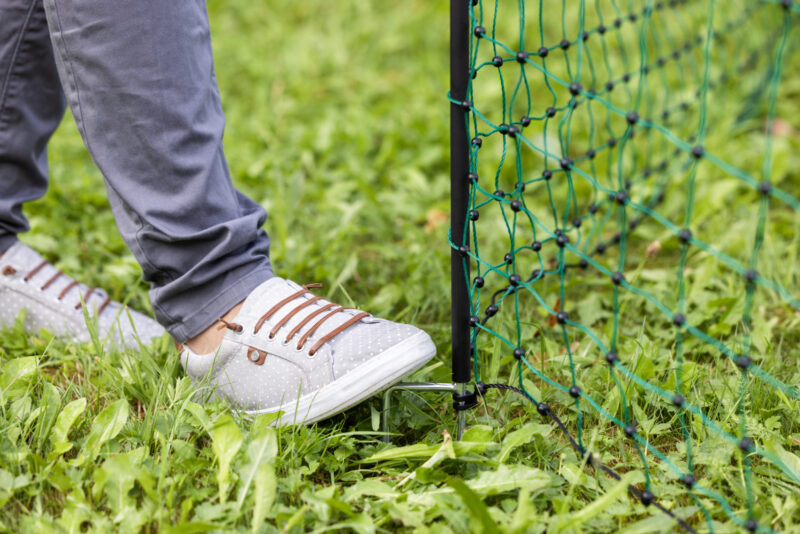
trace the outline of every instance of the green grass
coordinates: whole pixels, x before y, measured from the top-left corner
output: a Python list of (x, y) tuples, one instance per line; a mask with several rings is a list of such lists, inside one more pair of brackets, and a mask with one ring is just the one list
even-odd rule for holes
[[(627, 497), (624, 485), (582, 467), (558, 429), (517, 396), (493, 392), (467, 417), (470, 428), (461, 443), (451, 440), (453, 416), (447, 396), (399, 394), (393, 416), (394, 446), (383, 445), (378, 432), (378, 398), (312, 427), (267, 428), (268, 419), (238, 421), (223, 404), (198, 405), (168, 340), (144, 354), (97, 353), (92, 346), (68, 345), (15, 328), (0, 332), (0, 531), (291, 532), (335, 530), (449, 532), (672, 532), (675, 523)], [(236, 185), (268, 209), (274, 267), (279, 274), (302, 282), (323, 281), (322, 295), (429, 330), (441, 352), (415, 379), (449, 380), (448, 127), (447, 2), (350, 2), (213, 0), (209, 5), (219, 81), (228, 119), (226, 150)], [(22, 238), (68, 272), (141, 310), (150, 310), (138, 266), (117, 233), (98, 175), (69, 116), (50, 144), (52, 184), (47, 197), (26, 207), (33, 230)], [(774, 299), (764, 298), (754, 312), (760, 365), (788, 383), (800, 385), (798, 315)], [(667, 388), (675, 335), (633, 298), (621, 301), (626, 312), (622, 348), (636, 360), (635, 372)], [(749, 432), (759, 444), (781, 452), (784, 461), (800, 473), (800, 421), (797, 402), (751, 384)], [(736, 321), (702, 307), (741, 306), (742, 287), (720, 278), (721, 266), (705, 254), (691, 259), (694, 322), (716, 327), (719, 336), (736, 335)], [(698, 344), (688, 346), (687, 379), (714, 419), (734, 429), (737, 380)], [(732, 205), (714, 194), (713, 176), (704, 176), (697, 204), (707, 241), (716, 235), (726, 251), (751, 246), (744, 217), (754, 209), (754, 196), (740, 195)], [(787, 64), (778, 116), (796, 128), (775, 142), (776, 176), (797, 197), (800, 144), (800, 62), (795, 54)], [(738, 514), (745, 510), (741, 465), (736, 454), (696, 422), (692, 424), (705, 485), (723, 491)], [(756, 462), (758, 522), (779, 531), (799, 531), (798, 487), (770, 465)], [(645, 437), (680, 463), (685, 456), (674, 413), (638, 389), (632, 407)], [(769, 229), (776, 238), (765, 245), (766, 269), (795, 293), (798, 287), (797, 218), (779, 212)], [(632, 483), (641, 484), (640, 459), (621, 433), (594, 417), (583, 438)], [(635, 279), (669, 299), (679, 250), (652, 227), (645, 227), (640, 245), (659, 238), (666, 243), (657, 258), (637, 258)], [(613, 414), (623, 409), (615, 386), (585, 339), (575, 351), (583, 387)], [(570, 289), (581, 321), (607, 325), (609, 284), (591, 276)], [(684, 491), (659, 463), (653, 463), (654, 491), (669, 509), (691, 516), (698, 530), (708, 529)], [(511, 382), (512, 355), (499, 343), (484, 350), (483, 380)], [(717, 141), (713, 149), (725, 159), (752, 168), (764, 139), (756, 133), (745, 137), (753, 146)], [(542, 335), (538, 365), (560, 379), (567, 368), (557, 335)], [(567, 396), (538, 380), (529, 380), (528, 388), (553, 406), (575, 428)], [(714, 508), (714, 531), (737, 532), (725, 514)], [(668, 198), (665, 213), (681, 213), (682, 198)]]

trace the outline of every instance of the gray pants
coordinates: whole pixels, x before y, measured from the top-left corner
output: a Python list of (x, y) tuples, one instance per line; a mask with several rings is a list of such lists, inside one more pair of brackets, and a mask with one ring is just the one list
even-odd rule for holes
[(233, 188), (222, 147), (224, 119), (214, 72), (208, 21), (204, 0), (0, 0), (0, 252), (6, 251), (29, 226), (21, 211), (23, 203), (41, 197), (48, 186), (46, 145), (69, 104), (85, 144), (104, 177), (109, 199), (120, 233), (142, 267), (156, 317), (175, 338), (182, 341), (198, 334), (272, 275), (267, 234), (261, 228), (267, 216), (263, 208)]

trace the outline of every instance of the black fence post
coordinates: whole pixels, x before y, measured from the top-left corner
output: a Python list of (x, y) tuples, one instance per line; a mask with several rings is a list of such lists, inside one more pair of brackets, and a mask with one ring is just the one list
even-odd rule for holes
[[(469, 187), (467, 176), (469, 169), (469, 144), (466, 121), (466, 111), (460, 104), (451, 103), (450, 155), (451, 159), (451, 240), (456, 246), (469, 245), (468, 229), (466, 225), (469, 197)], [(468, 320), (470, 313), (470, 303), (467, 283), (469, 262), (467, 257), (454, 248), (451, 252), (452, 343), (452, 376), (455, 383), (463, 385), (456, 395), (463, 394), (471, 376), (470, 334)], [(450, 95), (452, 100), (459, 102), (466, 100), (469, 81), (469, 0), (450, 0)], [(462, 407), (456, 397), (456, 409)]]

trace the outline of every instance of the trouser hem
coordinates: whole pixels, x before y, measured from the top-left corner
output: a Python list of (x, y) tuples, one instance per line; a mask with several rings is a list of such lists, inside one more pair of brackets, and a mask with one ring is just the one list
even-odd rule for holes
[(0, 235), (0, 254), (4, 253), (14, 245), (18, 240), (17, 236), (14, 234), (10, 234), (6, 235)]
[(164, 325), (165, 329), (179, 342), (183, 342), (196, 336), (211, 326), (222, 316), (243, 300), (257, 287), (274, 276), (272, 270), (268, 268), (260, 268), (244, 276), (232, 284), (215, 289), (214, 294), (210, 295), (208, 303), (199, 310), (188, 316), (182, 321)]

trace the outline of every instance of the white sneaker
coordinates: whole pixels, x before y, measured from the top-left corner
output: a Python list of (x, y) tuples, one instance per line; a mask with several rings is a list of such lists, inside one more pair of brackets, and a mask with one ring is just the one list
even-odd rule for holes
[(96, 318), (100, 339), (107, 342), (107, 348), (116, 349), (130, 348), (138, 349), (137, 337), (144, 344), (163, 335), (165, 331), (157, 322), (110, 299), (104, 291), (82, 285), (59, 271), (28, 246), (18, 241), (0, 257), (0, 326), (5, 327), (12, 325), (22, 309), (26, 311), (24, 326), (27, 331), (36, 332), (43, 328), (58, 337), (81, 343), (90, 341), (91, 337), (83, 314), (81, 296), (92, 318)]
[(181, 362), (191, 378), (197, 381), (206, 379), (216, 395), (224, 399), (233, 407), (251, 416), (283, 411), (276, 424), (311, 423), (341, 412), (400, 380), (421, 367), (435, 355), (436, 349), (430, 337), (418, 328), (373, 317), (367, 313), (343, 307), (313, 295), (308, 289), (320, 284), (301, 286), (293, 282), (275, 277), (260, 285), (248, 296), (236, 318), (219, 326), (228, 329), (219, 349), (214, 354), (198, 355), (186, 347), (180, 354)]

